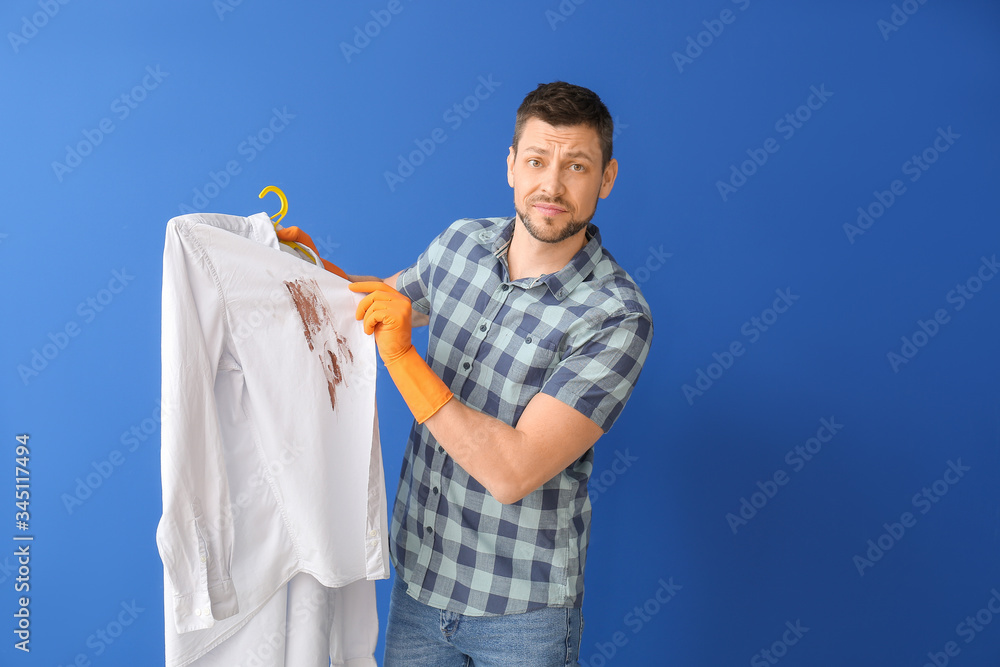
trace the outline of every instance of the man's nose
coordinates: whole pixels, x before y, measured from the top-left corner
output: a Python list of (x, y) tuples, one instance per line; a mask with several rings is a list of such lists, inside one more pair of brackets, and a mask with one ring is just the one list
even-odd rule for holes
[(554, 197), (560, 196), (563, 192), (563, 182), (561, 170), (556, 166), (547, 167), (542, 177), (541, 184), (542, 190), (547, 194)]

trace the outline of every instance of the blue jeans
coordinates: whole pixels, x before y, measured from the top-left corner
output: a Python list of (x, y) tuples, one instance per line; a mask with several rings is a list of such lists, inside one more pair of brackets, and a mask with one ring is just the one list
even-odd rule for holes
[(525, 613), (500, 616), (469, 616), (432, 608), (413, 599), (406, 592), (406, 585), (397, 575), (391, 594), (390, 607), (386, 633), (384, 667), (563, 667), (577, 664), (582, 630), (582, 610), (571, 608), (546, 608)]

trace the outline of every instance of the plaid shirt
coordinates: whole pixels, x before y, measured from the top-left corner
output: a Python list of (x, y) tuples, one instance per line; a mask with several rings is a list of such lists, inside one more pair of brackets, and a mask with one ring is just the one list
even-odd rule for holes
[[(510, 281), (505, 257), (514, 228), (514, 218), (460, 219), (443, 232), (397, 280), (396, 288), (411, 299), (416, 310), (429, 314), (428, 363), (465, 405), (515, 426), (528, 401), (540, 390), (573, 407), (607, 431), (619, 415), (639, 376), (652, 336), (651, 312), (637, 285), (602, 246), (597, 226), (590, 225), (587, 245), (560, 271), (539, 277)], [(397, 571), (417, 599), (430, 606), (472, 616), (519, 613), (543, 607), (578, 607), (582, 604), (584, 567), (592, 512), (586, 486), (593, 467), (593, 449), (519, 502), (503, 506), (444, 452), (426, 426), (414, 423), (404, 457), (391, 527), (392, 555)]]

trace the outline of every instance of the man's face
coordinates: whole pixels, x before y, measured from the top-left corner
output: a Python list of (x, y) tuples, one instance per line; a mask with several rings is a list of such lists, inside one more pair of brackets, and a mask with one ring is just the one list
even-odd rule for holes
[(554, 244), (583, 233), (595, 212), (598, 199), (607, 197), (611, 190), (617, 173), (617, 161), (612, 159), (602, 171), (602, 154), (599, 137), (596, 130), (587, 125), (553, 126), (538, 118), (528, 118), (519, 139), (516, 155), (512, 145), (507, 160), (509, 185), (514, 188), (515, 209), (526, 230), (537, 240)]

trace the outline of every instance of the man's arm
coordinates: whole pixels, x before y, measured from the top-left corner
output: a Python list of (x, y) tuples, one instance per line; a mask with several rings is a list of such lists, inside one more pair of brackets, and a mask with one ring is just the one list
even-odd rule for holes
[(456, 462), (489, 491), (494, 498), (504, 504), (517, 502), (548, 481), (583, 455), (602, 436), (603, 430), (588, 417), (548, 394), (538, 393), (527, 404), (516, 426), (512, 427), (494, 418), (469, 408), (457, 400), (450, 400), (425, 422), (437, 441)]
[[(444, 450), (499, 501), (507, 504), (517, 502), (577, 460), (598, 440), (604, 428), (600, 423), (610, 424), (628, 397), (646, 355), (651, 325), (642, 317), (629, 315), (609, 320), (576, 353), (563, 361), (550, 380), (559, 390), (559, 398), (540, 392), (530, 399), (514, 427), (461, 404), (413, 347), (410, 336), (412, 308), (410, 300), (388, 283), (370, 282), (349, 285), (352, 291), (367, 293), (358, 306), (355, 317), (364, 321), (366, 333), (373, 333), (385, 366), (418, 423), (426, 424)], [(589, 406), (591, 413), (604, 415), (593, 421), (573, 405)]]
[[(450, 400), (425, 422), (437, 441), (453, 459), (500, 502), (506, 504), (517, 502), (552, 478), (579, 458), (596, 443), (603, 432), (592, 420), (554, 397), (539, 393), (528, 402), (515, 428), (466, 406), (457, 400)], [(412, 326), (426, 326), (429, 320), (427, 315), (411, 308)], [(394, 290), (401, 271), (382, 281)]]
[[(539, 392), (526, 406), (515, 428), (495, 418), (469, 408), (457, 400), (449, 400), (424, 422), (438, 442), (453, 459), (500, 502), (506, 504), (517, 502), (569, 466), (594, 445), (604, 431), (590, 419), (554, 397)], [(429, 317), (411, 307), (412, 326), (427, 325)], [(394, 291), (400, 272), (382, 281)]]

